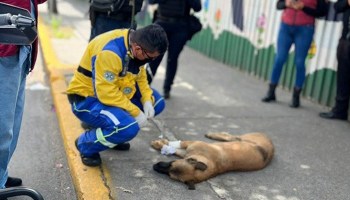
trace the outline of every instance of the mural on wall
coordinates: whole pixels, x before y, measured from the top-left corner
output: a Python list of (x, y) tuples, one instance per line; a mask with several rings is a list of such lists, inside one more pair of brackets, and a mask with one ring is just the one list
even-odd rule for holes
[[(240, 36), (249, 40), (256, 50), (255, 53), (257, 53), (259, 49), (268, 47), (275, 44), (278, 32), (282, 11), (276, 9), (276, 0), (202, 0), (204, 10), (196, 15), (202, 20), (204, 27), (209, 27), (212, 31), (215, 40), (217, 40), (224, 31), (229, 31), (235, 35)], [(312, 73), (323, 68), (329, 68), (336, 71), (336, 58), (334, 53), (336, 50), (337, 42), (341, 32), (341, 23), (339, 22), (341, 16), (336, 15), (332, 4), (327, 18), (317, 19), (316, 25), (316, 29), (314, 38), (314, 42), (309, 52), (309, 56), (307, 73)], [(291, 52), (295, 51), (292, 47)], [(333, 3), (337, 0), (333, 0), (331, 2)]]
[(243, 11), (244, 11), (243, 4), (243, 0), (232, 0), (233, 20), (233, 24), (242, 31), (243, 31), (244, 26), (243, 23), (244, 16)]
[[(209, 28), (212, 32), (214, 41), (219, 39), (223, 32), (229, 32), (237, 36), (247, 39), (255, 49), (254, 56), (258, 53), (260, 49), (268, 48), (275, 45), (277, 37), (282, 11), (276, 9), (276, 4), (277, 0), (202, 0), (202, 11), (194, 14), (201, 19), (204, 29)], [(317, 19), (313, 45), (310, 49), (307, 64), (307, 73), (310, 74), (316, 71), (324, 68), (328, 68), (332, 70), (336, 70), (336, 57), (335, 53), (338, 39), (340, 35), (341, 31), (340, 15), (336, 15), (333, 6), (331, 4), (328, 16), (322, 19)], [(146, 2), (139, 16), (144, 19), (144, 11), (148, 11), (151, 18), (156, 6), (151, 6)], [(332, 4), (337, 0), (330, 0)], [(292, 46), (291, 53), (294, 51)]]

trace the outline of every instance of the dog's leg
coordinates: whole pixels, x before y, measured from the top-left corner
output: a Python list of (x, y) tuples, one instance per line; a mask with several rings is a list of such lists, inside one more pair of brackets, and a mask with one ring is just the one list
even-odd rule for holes
[(157, 139), (159, 140), (155, 140), (151, 142), (151, 146), (155, 149), (157, 150), (161, 150), (164, 145), (168, 145), (169, 141), (165, 139)]
[(239, 136), (235, 136), (225, 132), (221, 132), (217, 133), (209, 133), (205, 135), (207, 138), (219, 141), (241, 141), (241, 138)]

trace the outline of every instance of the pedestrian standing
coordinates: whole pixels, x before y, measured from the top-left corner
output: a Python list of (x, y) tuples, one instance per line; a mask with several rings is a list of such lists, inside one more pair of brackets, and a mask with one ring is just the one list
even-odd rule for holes
[(348, 120), (348, 115), (350, 96), (350, 0), (339, 0), (333, 5), (337, 13), (343, 13), (343, 21), (342, 19), (343, 28), (341, 36), (338, 43), (337, 52), (337, 59), (338, 63), (337, 74), (337, 79), (336, 86), (337, 90), (335, 100), (335, 104), (330, 112), (323, 112), (319, 114), (321, 118), (332, 119)]
[[(136, 22), (133, 17), (133, 13), (135, 16), (141, 9), (144, 0), (115, 0), (111, 1), (113, 6), (108, 6), (107, 9), (96, 8), (92, 2), (97, 2), (100, 0), (94, 0), (90, 2), (90, 8), (89, 10), (91, 26), (90, 41), (98, 35), (115, 29), (127, 28), (131, 28), (136, 29)], [(132, 3), (135, 3), (134, 7), (133, 8)], [(132, 27), (130, 26), (135, 25)], [(134, 8), (134, 13), (133, 11)]]
[[(22, 184), (22, 180), (20, 178), (8, 177), (8, 166), (16, 147), (19, 136), (24, 108), (25, 98), (25, 93), (26, 77), (29, 72), (33, 70), (36, 61), (38, 49), (38, 41), (37, 39), (30, 45), (16, 45), (0, 44), (0, 81), (1, 85), (0, 90), (1, 97), (0, 106), (0, 183), (0, 189), (8, 187), (18, 186)], [(32, 18), (37, 20), (38, 12), (38, 4), (44, 3), (47, 0), (3, 0), (0, 2), (28, 10), (31, 14)]]
[(296, 80), (294, 86), (292, 99), (290, 107), (297, 108), (300, 106), (300, 93), (301, 93), (305, 78), (305, 60), (312, 42), (315, 28), (315, 18), (318, 17), (325, 16), (328, 8), (325, 0), (278, 0), (276, 9), (283, 10), (281, 23), (278, 35), (276, 54), (274, 62), (268, 91), (266, 96), (261, 100), (264, 102), (276, 101), (275, 90), (278, 84), (283, 67), (288, 57), (289, 51), (293, 43), (295, 46)]
[[(190, 12), (192, 8), (195, 12), (199, 12), (202, 8), (200, 0), (178, 0), (174, 1), (166, 0), (149, 0), (149, 4), (158, 4), (157, 13), (155, 17), (154, 23), (159, 25), (163, 27), (167, 35), (169, 42), (169, 48), (167, 53), (166, 70), (165, 78), (163, 86), (163, 97), (166, 99), (170, 98), (170, 93), (172, 85), (174, 81), (178, 66), (178, 59), (180, 54), (184, 47), (184, 46), (191, 36), (189, 29), (189, 22)], [(149, 63), (152, 74), (155, 76), (157, 70), (164, 56), (161, 56)], [(153, 78), (149, 77), (149, 81), (151, 82)]]

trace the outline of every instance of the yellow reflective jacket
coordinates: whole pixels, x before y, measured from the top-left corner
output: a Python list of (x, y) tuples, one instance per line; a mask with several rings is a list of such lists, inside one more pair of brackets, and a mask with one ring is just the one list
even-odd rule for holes
[(129, 112), (132, 116), (136, 117), (140, 113), (140, 109), (130, 101), (136, 91), (136, 82), (142, 95), (141, 100), (142, 104), (147, 101), (152, 101), (153, 103), (152, 91), (148, 84), (146, 72), (144, 66), (141, 66), (138, 74), (134, 74), (128, 71), (125, 77), (118, 76), (126, 62), (126, 56), (131, 56), (129, 49), (129, 41), (128, 37), (129, 29), (118, 29), (100, 35), (90, 42), (81, 60), (80, 65), (74, 75), (68, 87), (67, 92), (69, 94), (76, 94), (85, 97), (94, 97), (98, 98), (100, 102), (106, 105), (111, 106), (119, 107)]

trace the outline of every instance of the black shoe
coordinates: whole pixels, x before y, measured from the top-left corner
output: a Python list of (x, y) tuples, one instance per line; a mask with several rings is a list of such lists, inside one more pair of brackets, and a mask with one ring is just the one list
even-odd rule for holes
[(75, 145), (79, 152), (81, 157), (82, 162), (84, 165), (93, 167), (96, 166), (100, 166), (102, 162), (100, 157), (99, 153), (94, 154), (90, 156), (86, 156), (81, 154), (78, 148), (78, 137), (75, 141)]
[(130, 143), (126, 142), (126, 143), (119, 144), (116, 146), (111, 149), (122, 151), (125, 151), (130, 149)]
[(22, 184), (22, 179), (18, 178), (12, 177), (9, 176), (7, 179), (6, 184), (5, 182), (5, 187), (7, 188), (21, 186)]
[(170, 91), (165, 91), (163, 95), (164, 100), (165, 99), (169, 99), (170, 97)]
[(336, 113), (332, 111), (328, 112), (323, 112), (318, 115), (322, 118), (329, 119), (333, 119), (346, 120), (348, 119), (348, 115), (346, 114), (342, 114)]

